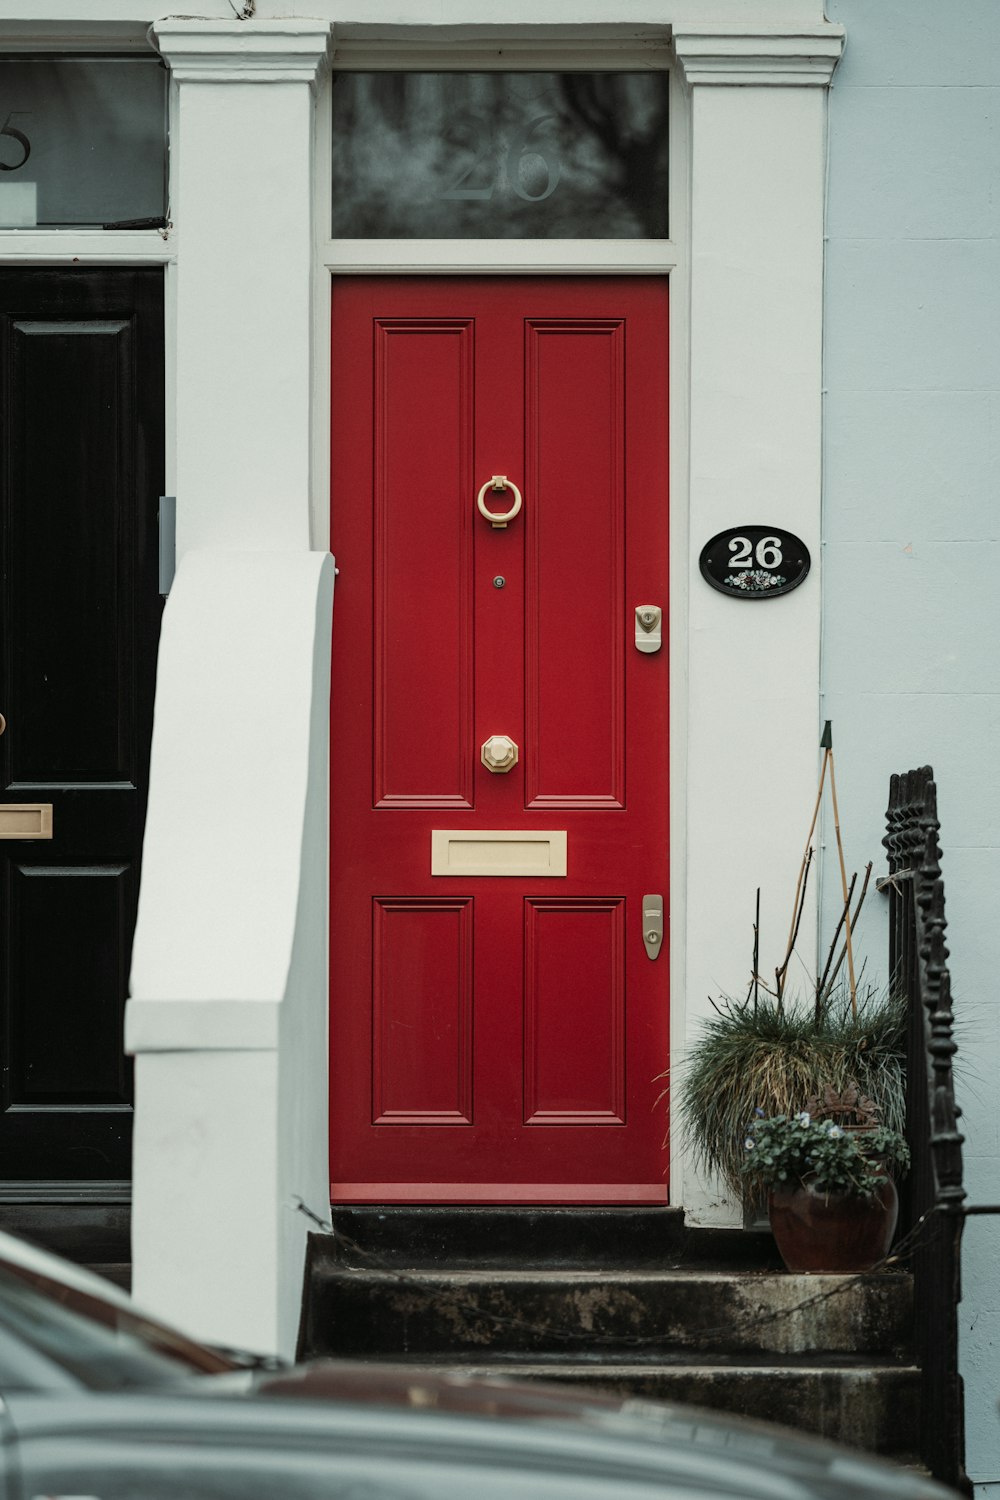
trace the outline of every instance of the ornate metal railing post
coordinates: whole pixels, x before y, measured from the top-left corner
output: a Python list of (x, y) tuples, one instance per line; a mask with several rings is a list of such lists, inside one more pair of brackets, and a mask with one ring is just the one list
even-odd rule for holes
[(960, 1298), (960, 1245), (965, 1212), (959, 1110), (954, 1097), (952, 1062), (955, 1051), (948, 956), (936, 789), (930, 766), (891, 777), (885, 844), (889, 863), (890, 933), (889, 941), (891, 982), (907, 1000), (907, 1136), (913, 1159), (903, 1205), (902, 1228), (913, 1248), (915, 1346), (921, 1372), (921, 1458), (935, 1477), (971, 1496), (964, 1465), (964, 1399), (958, 1364), (958, 1305)]

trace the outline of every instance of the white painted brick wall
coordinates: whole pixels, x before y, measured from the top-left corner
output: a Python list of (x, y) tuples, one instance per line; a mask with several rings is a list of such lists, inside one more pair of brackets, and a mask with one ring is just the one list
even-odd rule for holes
[[(1000, 45), (1000, 9), (993, 0), (830, 0), (828, 18), (847, 27), (848, 44), (832, 92), (826, 305), (824, 706), (834, 722), (842, 821), (853, 864), (881, 856), (882, 816), (890, 772), (929, 762), (937, 773), (960, 1055), (958, 1093), (965, 1111), (967, 1180), (971, 1201), (1000, 1202), (1000, 1134), (996, 1101), (1000, 1056), (1000, 925), (995, 914), (1000, 883), (1000, 666), (1000, 506), (997, 502), (1000, 417), (1000, 90), (995, 62)], [(966, 1230), (961, 1320), (969, 1473), (985, 1494), (1000, 1481), (1000, 1219), (979, 1219)], [(872, 975), (886, 981), (884, 898), (875, 897), (866, 935)], [(835, 871), (828, 858), (825, 879), (827, 923), (836, 901)]]

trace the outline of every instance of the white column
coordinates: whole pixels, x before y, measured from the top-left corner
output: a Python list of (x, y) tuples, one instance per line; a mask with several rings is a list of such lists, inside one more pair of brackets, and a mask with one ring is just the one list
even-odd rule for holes
[(153, 31), (176, 88), (171, 137), (174, 195), (171, 210), (180, 241), (176, 345), (178, 552), (205, 545), (256, 548), (308, 546), (310, 470), (313, 129), (315, 84), (329, 49), (329, 24), (312, 20), (225, 22), (176, 18), (158, 22)]
[(177, 297), (177, 488), (180, 567), (165, 610), (159, 658), (150, 793), (125, 1040), (136, 1061), (132, 1281), (138, 1301), (206, 1340), (291, 1355), (295, 1348), (309, 1217), (327, 1213), (327, 798), (332, 558), (309, 550), (313, 91), (328, 45), (328, 26), (312, 21), (226, 23), (176, 19), (158, 23), (155, 34), (175, 80), (172, 210), (180, 242)]
[[(794, 34), (780, 29), (674, 28), (679, 71), (691, 93), (689, 650), (685, 1023), (675, 1054), (676, 1077), (709, 1009), (708, 996), (745, 995), (751, 967), (754, 898), (761, 885), (762, 967), (782, 961), (797, 874), (814, 800), (819, 749), (820, 528), (823, 239), (826, 90), (843, 45), (843, 28), (824, 25)], [(813, 561), (812, 575), (795, 592), (771, 601), (740, 601), (711, 590), (700, 577), (697, 555), (712, 535), (728, 527), (759, 522), (789, 529), (807, 542)], [(717, 1185), (697, 1180), (677, 1130), (673, 1192), (694, 1222), (738, 1222), (738, 1206), (725, 1201)], [(815, 908), (811, 898), (801, 926), (798, 950), (808, 966), (815, 952)]]

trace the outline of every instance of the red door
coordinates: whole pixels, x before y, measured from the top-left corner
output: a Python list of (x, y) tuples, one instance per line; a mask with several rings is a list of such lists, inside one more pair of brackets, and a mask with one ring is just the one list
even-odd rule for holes
[[(668, 943), (644, 943), (643, 899), (667, 897), (667, 649), (636, 621), (640, 605), (667, 609), (667, 303), (665, 282), (649, 279), (338, 279), (333, 294), (332, 545), (339, 567), (333, 647), (331, 1021), (331, 1194), (333, 1201), (602, 1203), (666, 1202), (664, 1112), (655, 1105), (668, 1055)], [(524, 504), (503, 528), (481, 514), (512, 511), (519, 493)]]

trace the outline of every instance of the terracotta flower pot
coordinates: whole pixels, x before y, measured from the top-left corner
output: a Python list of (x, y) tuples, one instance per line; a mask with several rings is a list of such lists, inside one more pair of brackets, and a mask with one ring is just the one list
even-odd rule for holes
[(866, 1196), (843, 1193), (825, 1193), (810, 1183), (773, 1187), (768, 1196), (769, 1217), (776, 1244), (789, 1272), (857, 1273), (869, 1270), (888, 1255), (898, 1216), (898, 1196), (893, 1180), (886, 1178), (876, 1193)]

